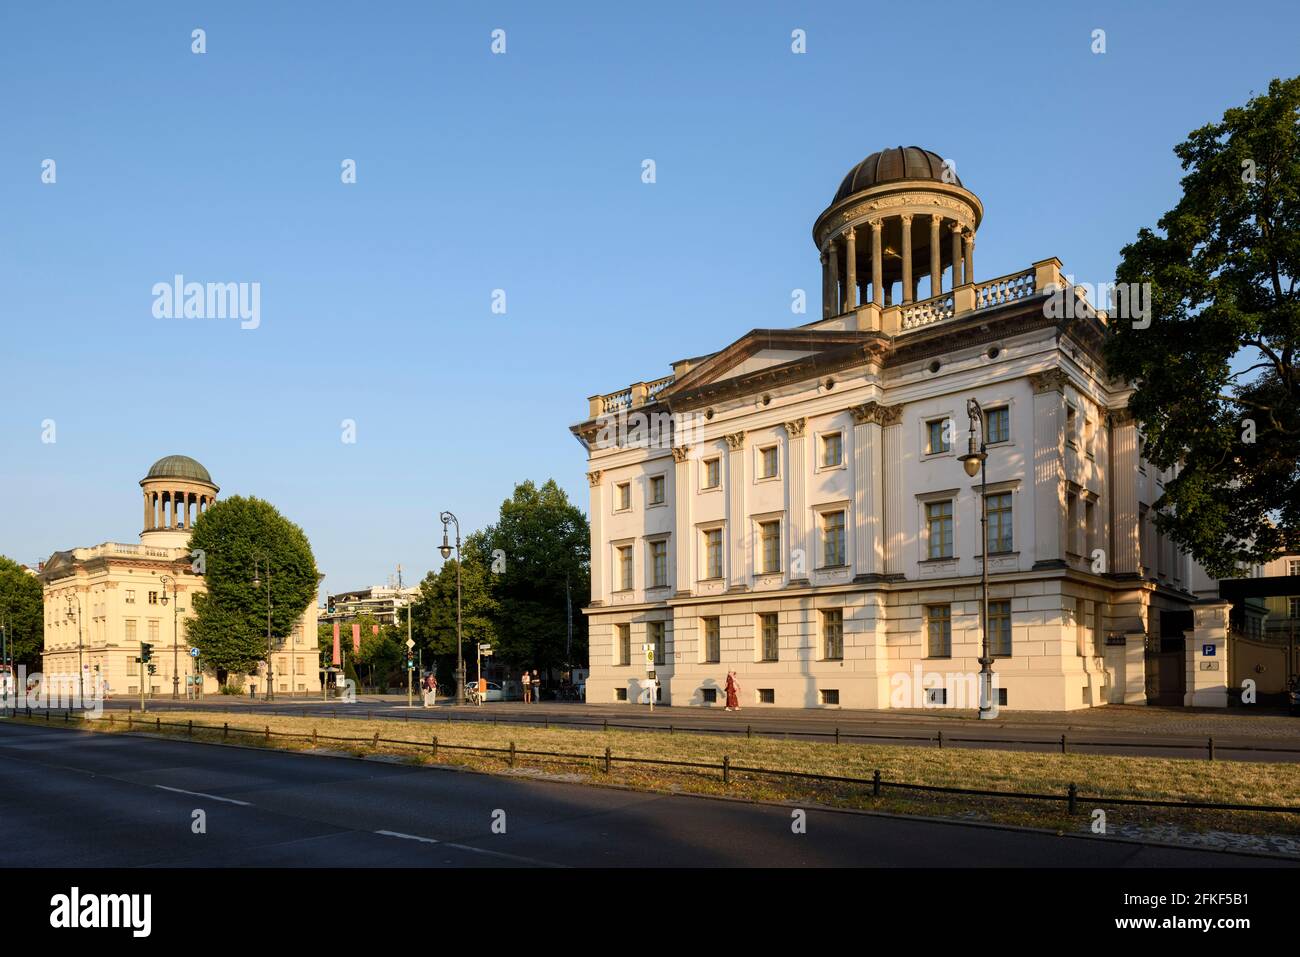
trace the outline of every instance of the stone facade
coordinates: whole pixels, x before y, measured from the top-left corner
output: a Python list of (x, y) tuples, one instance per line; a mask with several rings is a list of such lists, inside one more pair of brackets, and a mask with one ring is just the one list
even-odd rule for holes
[[(1148, 699), (1146, 657), (1163, 615), (1189, 614), (1191, 563), (1155, 532), (1149, 513), (1164, 478), (1143, 462), (1125, 387), (1106, 374), (1100, 348), (1105, 322), (1062, 277), (1060, 261), (1050, 258), (1009, 276), (973, 281), (973, 235), (983, 207), (959, 185), (910, 180), (881, 183), (836, 199), (814, 229), (824, 268), (823, 319), (796, 329), (756, 329), (713, 355), (676, 362), (673, 375), (589, 399), (589, 418), (572, 428), (588, 451), (592, 553), (589, 702), (647, 700), (645, 645), (654, 645), (660, 702), (722, 707), (726, 671), (737, 671), (743, 706), (888, 708), (940, 705), (968, 707), (982, 646), (980, 484), (962, 468), (968, 440), (967, 399), (983, 407), (990, 517), (990, 633), (1004, 708), (1063, 710)], [(949, 214), (964, 203), (949, 233), (911, 229), (898, 213), (931, 204)], [(915, 262), (926, 263), (933, 297), (917, 302)], [(853, 237), (882, 219), (886, 242), (863, 245)]]

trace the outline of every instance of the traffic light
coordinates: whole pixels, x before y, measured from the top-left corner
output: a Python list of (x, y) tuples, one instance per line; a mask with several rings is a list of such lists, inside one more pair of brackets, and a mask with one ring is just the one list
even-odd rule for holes
[(151, 661), (151, 657), (153, 645), (149, 643), (141, 643), (141, 661), (146, 663)]
[(334, 616), (336, 608), (334, 600), (331, 596), (327, 600), (327, 613)]
[(149, 675), (156, 675), (156, 665), (151, 663), (147, 666)]

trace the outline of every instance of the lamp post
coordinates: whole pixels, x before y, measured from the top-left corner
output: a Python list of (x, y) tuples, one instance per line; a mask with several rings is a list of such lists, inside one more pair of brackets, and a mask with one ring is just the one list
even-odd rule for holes
[(158, 579), (163, 587), (163, 592), (161, 600), (165, 607), (168, 603), (167, 588), (170, 587), (172, 592), (173, 622), (173, 700), (179, 699), (179, 669), (178, 646), (177, 648), (178, 634), (177, 615), (178, 611), (177, 584), (175, 579), (167, 575), (163, 575)]
[(77, 675), (78, 701), (82, 700), (84, 693), (83, 663), (82, 659), (83, 653), (82, 626), (81, 622), (82, 612), (79, 596), (68, 594), (67, 599), (67, 607), (66, 618), (71, 621), (74, 616), (74, 601), (76, 610), (75, 615), (78, 628), (78, 670)]
[(259, 553), (254, 559), (253, 571), (254, 575), (253, 586), (260, 587), (259, 568), (265, 566), (267, 584), (267, 685), (265, 700), (269, 701), (273, 700), (273, 649), (271, 617), (272, 613), (271, 578), (270, 557), (265, 553)]
[(457, 666), (456, 673), (457, 695), (454, 704), (458, 705), (463, 702), (465, 690), (465, 668), (463, 658), (461, 600), (461, 546), (459, 520), (452, 512), (444, 511), (440, 515), (444, 530), (443, 542), (439, 550), (445, 561), (451, 556), (452, 548), (448, 540), (448, 524), (454, 522), (456, 531), (455, 548), (457, 563), (456, 575), (457, 591)]
[(973, 478), (978, 474), (980, 478), (982, 557), (981, 584), (981, 645), (979, 693), (979, 719), (993, 719), (996, 715), (992, 699), (993, 677), (988, 628), (988, 573), (989, 543), (987, 529), (987, 476), (986, 469), (987, 455), (985, 418), (981, 407), (976, 399), (971, 398), (966, 402), (970, 426), (967, 453), (960, 457), (967, 475)]

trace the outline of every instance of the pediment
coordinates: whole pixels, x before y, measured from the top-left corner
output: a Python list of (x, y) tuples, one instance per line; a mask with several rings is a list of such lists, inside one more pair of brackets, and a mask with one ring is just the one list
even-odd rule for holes
[(757, 387), (766, 382), (788, 382), (817, 376), (827, 369), (837, 369), (869, 361), (873, 356), (882, 357), (889, 347), (889, 339), (878, 332), (799, 330), (770, 330), (756, 329), (714, 354), (680, 377), (658, 395), (658, 400), (673, 406), (674, 401)]

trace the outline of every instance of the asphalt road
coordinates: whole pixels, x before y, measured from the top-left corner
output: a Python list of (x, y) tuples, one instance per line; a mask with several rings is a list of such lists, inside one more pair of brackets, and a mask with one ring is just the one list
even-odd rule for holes
[[(1071, 725), (1067, 715), (1058, 723), (1022, 723), (1013, 718), (981, 722), (951, 716), (930, 716), (888, 712), (747, 710), (739, 714), (700, 709), (638, 707), (547, 702), (532, 705), (510, 702), (452, 708), (448, 701), (435, 708), (407, 707), (404, 699), (363, 697), (353, 705), (303, 698), (274, 702), (219, 699), (174, 703), (165, 698), (149, 703), (149, 711), (213, 709), (242, 713), (271, 712), (284, 714), (442, 721), (467, 720), (600, 730), (608, 720), (610, 727), (709, 733), (755, 734), (802, 740), (833, 740), (837, 728), (843, 741), (918, 746), (938, 746), (941, 732), (943, 746), (1059, 753), (1064, 732), (1070, 752), (1177, 758), (1207, 758), (1209, 736), (1128, 729), (1115, 730)], [(1300, 763), (1300, 719), (1295, 719), (1296, 735), (1283, 737), (1249, 733), (1250, 718), (1242, 716), (1238, 733), (1214, 734), (1214, 759), (1274, 763)], [(105, 703), (112, 710), (138, 709), (138, 702), (118, 697)]]
[[(333, 866), (479, 867), (484, 866), (881, 866), (1178, 867), (1287, 866), (1287, 862), (1242, 855), (1137, 845), (1124, 842), (810, 809), (805, 834), (793, 834), (791, 808), (679, 796), (665, 796), (511, 776), (489, 775), (133, 736), (107, 735), (0, 722), (0, 865), (11, 867), (58, 866)], [(193, 811), (206, 813), (206, 834), (192, 833)], [(505, 833), (492, 833), (493, 821), (504, 818)]]

